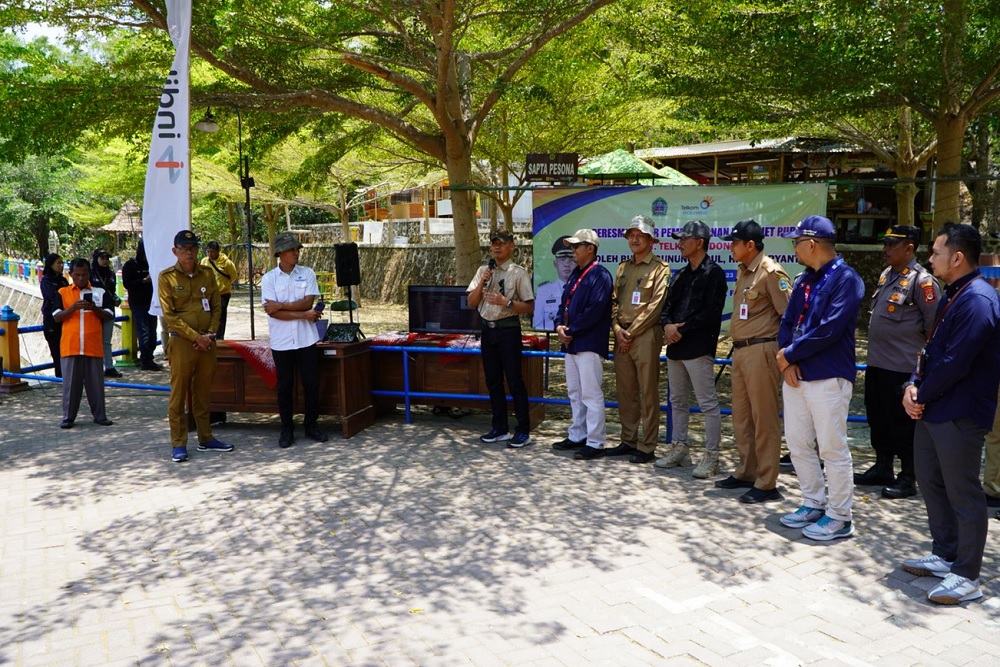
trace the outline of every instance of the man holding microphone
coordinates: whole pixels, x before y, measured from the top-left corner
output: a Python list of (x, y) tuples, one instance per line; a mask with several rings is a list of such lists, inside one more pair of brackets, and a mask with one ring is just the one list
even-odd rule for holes
[[(520, 315), (530, 315), (534, 309), (534, 297), (530, 278), (524, 268), (510, 261), (515, 248), (513, 235), (505, 229), (497, 229), (491, 236), (491, 258), (489, 264), (478, 269), (467, 290), (469, 306), (478, 309), (482, 324), (481, 352), (484, 375), (489, 393), (492, 416), (491, 431), (479, 437), (483, 443), (506, 442), (508, 447), (520, 448), (531, 443), (528, 397), (521, 370), (522, 350)], [(517, 427), (512, 438), (509, 430), (504, 377), (510, 390), (517, 419)]]

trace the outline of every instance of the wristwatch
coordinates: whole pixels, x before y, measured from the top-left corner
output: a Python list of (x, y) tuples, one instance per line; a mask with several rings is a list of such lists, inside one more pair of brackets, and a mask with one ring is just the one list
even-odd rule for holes
[(507, 308), (511, 309), (512, 307), (513, 309), (513, 303), (514, 303), (513, 299), (509, 299), (507, 303)]

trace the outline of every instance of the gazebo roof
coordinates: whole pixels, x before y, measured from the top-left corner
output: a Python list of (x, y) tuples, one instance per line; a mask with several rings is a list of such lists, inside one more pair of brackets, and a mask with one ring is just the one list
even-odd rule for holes
[(138, 205), (132, 200), (126, 200), (111, 222), (101, 227), (100, 230), (104, 231), (120, 233), (142, 233), (142, 223), (140, 215), (141, 211)]
[(631, 180), (650, 180), (659, 185), (697, 185), (696, 181), (669, 167), (657, 168), (645, 162), (626, 150), (620, 149), (591, 158), (578, 170), (579, 175), (588, 177), (612, 180), (626, 179)]

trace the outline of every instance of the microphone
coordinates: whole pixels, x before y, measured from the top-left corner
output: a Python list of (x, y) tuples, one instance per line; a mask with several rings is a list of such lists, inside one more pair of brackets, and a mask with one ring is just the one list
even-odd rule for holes
[(489, 286), (492, 281), (492, 273), (495, 269), (497, 265), (495, 258), (491, 257), (488, 263), (488, 268), (491, 273), (490, 279), (484, 282), (484, 289), (489, 287)]

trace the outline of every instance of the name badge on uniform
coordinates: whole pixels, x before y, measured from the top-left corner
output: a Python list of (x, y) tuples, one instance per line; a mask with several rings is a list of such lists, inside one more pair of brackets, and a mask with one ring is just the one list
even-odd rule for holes
[(631, 305), (641, 305), (641, 293), (638, 289), (632, 293)]
[(210, 306), (210, 302), (208, 298), (204, 296), (206, 292), (206, 288), (202, 286), (201, 291), (203, 295), (201, 300), (203, 309), (206, 312), (210, 312), (211, 308)]
[(748, 304), (744, 302), (740, 304), (739, 315), (740, 320), (748, 320)]

